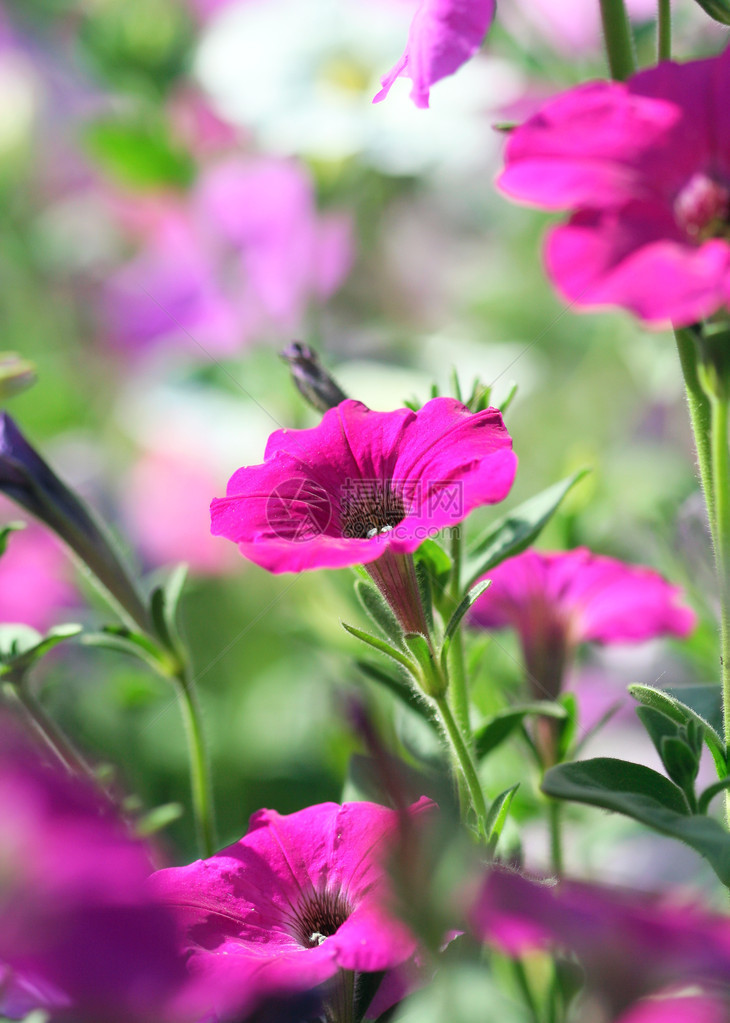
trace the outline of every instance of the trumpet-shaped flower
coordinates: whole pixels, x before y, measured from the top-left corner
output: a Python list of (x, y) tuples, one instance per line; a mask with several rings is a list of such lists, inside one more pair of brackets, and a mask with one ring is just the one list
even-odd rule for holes
[(529, 675), (541, 693), (555, 697), (561, 688), (563, 675), (575, 646), (589, 640), (600, 644), (637, 643), (661, 636), (686, 636), (694, 626), (695, 614), (680, 602), (680, 590), (654, 571), (642, 566), (626, 564), (612, 558), (594, 554), (584, 547), (564, 552), (540, 552), (530, 549), (504, 562), (488, 573), (492, 585), (475, 601), (470, 616), (471, 625), (490, 629), (514, 627), (519, 635)]
[[(730, 965), (730, 923), (725, 916), (710, 913), (696, 905), (675, 902), (643, 892), (577, 882), (564, 882), (554, 885), (531, 881), (517, 874), (496, 869), (487, 876), (471, 913), (472, 926), (478, 937), (517, 957), (531, 950), (567, 948), (577, 955), (586, 973), (586, 984), (611, 1010), (611, 1018), (616, 1018), (638, 999), (677, 983), (726, 982)], [(667, 1020), (692, 1017), (667, 1016)], [(661, 1014), (647, 1019), (662, 1020)], [(636, 1021), (644, 1018), (637, 1010)]]
[(327, 412), (314, 429), (276, 431), (268, 440), (264, 464), (240, 468), (230, 479), (225, 498), (212, 501), (212, 532), (235, 541), (244, 555), (273, 573), (371, 563), (389, 549), (396, 553), (413, 552), (431, 533), (460, 522), (474, 507), (503, 500), (511, 488), (516, 468), (516, 456), (499, 412), (493, 408), (474, 414), (453, 398), (433, 398), (418, 413), (406, 408), (391, 412), (376, 412), (349, 398)]
[(565, 298), (580, 309), (616, 305), (631, 311), (652, 327), (687, 325), (730, 305), (730, 118), (725, 100), (730, 88), (730, 53), (729, 49), (718, 57), (681, 64), (667, 62), (638, 74), (625, 83), (587, 83), (552, 99), (510, 137), (506, 151), (506, 167), (497, 183), (509, 197), (545, 208), (573, 210), (570, 221), (550, 232), (545, 254), (548, 275)]
[[(191, 975), (220, 993), (213, 1010), (223, 1017), (247, 1012), (253, 990), (283, 994), (313, 988), (341, 975), (340, 971), (371, 972), (386, 971), (408, 961), (417, 949), (413, 935), (389, 910), (392, 897), (384, 861), (395, 851), (402, 822), (398, 812), (369, 802), (343, 804), (325, 803), (285, 816), (263, 809), (252, 816), (247, 834), (239, 841), (206, 860), (183, 867), (160, 870), (150, 880), (156, 895), (172, 908), (178, 918), (180, 938)], [(415, 823), (434, 807), (425, 797), (406, 811), (406, 821)]]
[(167, 1020), (167, 1003), (187, 981), (183, 960), (177, 952), (173, 919), (168, 910), (150, 897), (146, 882), (152, 868), (148, 849), (129, 835), (126, 827), (96, 791), (63, 773), (50, 769), (3, 720), (0, 724), (0, 814), (3, 823), (0, 838), (0, 1012), (24, 1014), (34, 1008), (44, 1008), (54, 1020), (72, 1020), (76, 1023), (151, 1023)]
[(381, 80), (382, 88), (374, 98), (373, 103), (384, 100), (397, 77), (406, 76), (412, 80), (411, 98), (418, 108), (428, 108), (430, 88), (437, 81), (452, 74), (477, 52), (493, 20), (496, 0), (422, 0), (412, 21), (405, 50), (398, 62)]

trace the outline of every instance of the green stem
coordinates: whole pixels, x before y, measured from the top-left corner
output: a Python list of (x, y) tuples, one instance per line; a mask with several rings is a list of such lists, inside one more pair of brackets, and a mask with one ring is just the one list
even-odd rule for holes
[(487, 808), (483, 792), (474, 761), (445, 696), (438, 696), (434, 699), (451, 746), (456, 762), (465, 782), (477, 820), (480, 834), (486, 839), (486, 828)]
[(192, 794), (192, 802), (199, 844), (203, 857), (209, 857), (215, 852), (215, 828), (211, 784), (203, 734), (200, 710), (192, 681), (184, 668), (172, 678), (177, 690), (188, 743)]
[(552, 871), (557, 877), (561, 877), (563, 873), (562, 830), (561, 828), (562, 816), (562, 805), (556, 800), (550, 799), (548, 805), (548, 815), (550, 839), (550, 851)]
[(25, 680), (16, 681), (5, 681), (4, 690), (8, 696), (19, 704), (28, 722), (35, 733), (69, 772), (90, 779), (96, 787), (99, 783), (91, 767), (74, 747), (64, 733), (48, 715), (40, 703), (30, 691)]
[(615, 80), (623, 81), (632, 75), (636, 69), (633, 41), (630, 24), (626, 11), (624, 0), (600, 0), (601, 16), (605, 43), (611, 76)]
[(675, 335), (677, 347), (685, 384), (690, 419), (695, 441), (700, 479), (707, 509), (710, 526), (714, 542), (715, 536), (715, 504), (710, 437), (711, 429), (711, 417), (710, 402), (701, 385), (697, 371), (697, 355), (693, 338), (689, 331), (677, 328)]
[(541, 1023), (541, 1015), (529, 982), (527, 976), (523, 962), (519, 959), (514, 959), (513, 964), (514, 972), (521, 992), (532, 1019), (536, 1023)]
[(671, 59), (671, 0), (658, 0), (657, 40), (658, 58), (659, 62)]
[[(730, 741), (730, 463), (728, 457), (728, 400), (721, 396), (713, 396), (710, 401), (711, 411), (711, 434), (712, 474), (714, 485), (715, 526), (714, 535), (716, 568), (720, 597), (720, 613), (721, 675), (725, 742)], [(726, 816), (730, 827), (730, 791), (726, 795)]]
[[(461, 628), (459, 628), (453, 638), (449, 650), (449, 694), (458, 725), (468, 744), (471, 745), (472, 734), (467, 679), (466, 675), (463, 636)], [(450, 596), (455, 609), (461, 600), (461, 571), (462, 555), (461, 534), (458, 526), (452, 529), (451, 545), (452, 569), (450, 588)]]

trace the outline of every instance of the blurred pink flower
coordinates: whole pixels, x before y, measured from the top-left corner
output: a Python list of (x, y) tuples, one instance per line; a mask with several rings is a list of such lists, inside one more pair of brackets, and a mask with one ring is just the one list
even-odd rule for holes
[[(0, 557), (0, 623), (22, 623), (43, 632), (58, 622), (66, 609), (78, 604), (78, 595), (70, 580), (70, 562), (60, 543), (50, 531), (35, 522), (28, 522), (25, 529), (11, 532), (5, 554)], [(16, 509), (3, 499), (0, 505), (0, 524), (19, 519)]]
[(669, 997), (640, 1001), (627, 1012), (621, 1016), (617, 1023), (727, 1023), (730, 1018), (730, 1007), (727, 1002), (713, 997), (699, 997), (692, 994), (682, 997)]
[(422, 0), (412, 21), (405, 50), (398, 62), (381, 80), (382, 88), (374, 98), (373, 103), (385, 99), (396, 78), (404, 76), (412, 80), (411, 98), (418, 108), (428, 108), (430, 87), (439, 80), (452, 74), (477, 52), (493, 20), (496, 4), (495, 0)]
[[(388, 909), (392, 897), (384, 860), (393, 850), (399, 834), (398, 812), (372, 803), (319, 804), (286, 816), (264, 809), (253, 815), (246, 836), (209, 859), (183, 867), (160, 870), (151, 879), (152, 890), (175, 912), (190, 974), (220, 994), (214, 1008), (220, 1015), (242, 1017), (250, 1006), (252, 988), (284, 993), (312, 988), (341, 976), (341, 971), (383, 972), (408, 961), (417, 949), (414, 936)], [(425, 797), (409, 808), (408, 816), (418, 820), (435, 806)]]
[(586, 83), (555, 98), (510, 136), (499, 186), (510, 197), (548, 209), (571, 208), (574, 212), (567, 224), (551, 230), (546, 249), (547, 273), (562, 295), (574, 305), (586, 308), (617, 305), (632, 311), (650, 326), (686, 325), (725, 307), (730, 300), (730, 185), (730, 118), (725, 98), (730, 87), (730, 49), (720, 56), (681, 65), (667, 62), (634, 76), (627, 83)]
[(172, 914), (151, 898), (146, 886), (151, 867), (148, 849), (128, 834), (126, 827), (95, 789), (45, 765), (4, 720), (0, 724), (0, 817), (3, 823), (0, 835), (0, 906), (0, 961), (3, 965), (0, 1011), (23, 1014), (33, 1008), (45, 1008), (54, 1020), (72, 1020), (76, 1023), (156, 1023), (169, 1017), (165, 1006), (187, 980), (183, 960), (178, 956)]
[(133, 465), (125, 482), (123, 501), (131, 535), (135, 537), (144, 557), (156, 566), (185, 561), (194, 574), (217, 575), (233, 569), (236, 563), (232, 549), (220, 540), (211, 536), (209, 526), (209, 496), (216, 483), (217, 475), (210, 462), (194, 454), (176, 454), (158, 450), (147, 452)]
[[(486, 879), (471, 912), (471, 924), (477, 936), (515, 957), (538, 948), (571, 950), (579, 959), (585, 972), (587, 986), (610, 1008), (612, 1019), (627, 1010), (637, 999), (679, 983), (726, 982), (730, 972), (730, 919), (711, 913), (696, 905), (668, 901), (658, 896), (626, 889), (575, 882), (546, 883), (532, 881), (507, 870), (492, 870)], [(664, 1017), (646, 1017), (655, 1023)], [(637, 1010), (636, 1023), (644, 1019)], [(679, 1017), (668, 1016), (666, 1023)]]
[(528, 673), (541, 694), (555, 698), (560, 691), (564, 674), (575, 647), (582, 642), (595, 642), (603, 644), (637, 643), (665, 635), (684, 637), (694, 628), (695, 614), (680, 602), (680, 591), (651, 569), (595, 554), (584, 547), (562, 552), (541, 552), (529, 549), (497, 566), (483, 577), (491, 579), (491, 585), (476, 601), (470, 613), (470, 624), (490, 630), (513, 626), (519, 634)]
[(106, 312), (113, 338), (130, 348), (142, 349), (159, 342), (183, 343), (191, 351), (231, 354), (253, 340), (272, 333), (288, 335), (300, 329), (310, 302), (324, 302), (339, 287), (351, 266), (352, 250), (349, 218), (339, 214), (317, 215), (312, 184), (302, 167), (290, 161), (274, 159), (244, 160), (235, 156), (205, 171), (187, 200), (169, 198), (139, 205), (139, 211), (121, 206), (126, 223), (143, 236), (144, 249), (111, 279), (106, 296)]

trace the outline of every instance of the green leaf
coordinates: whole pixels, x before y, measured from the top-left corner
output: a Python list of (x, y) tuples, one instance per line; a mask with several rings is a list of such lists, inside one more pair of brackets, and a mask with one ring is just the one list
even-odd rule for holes
[(565, 710), (565, 717), (559, 721), (558, 747), (557, 752), (560, 761), (564, 760), (569, 754), (577, 733), (578, 723), (578, 704), (574, 693), (568, 692), (562, 694), (557, 702)]
[(702, 814), (706, 814), (712, 800), (721, 792), (730, 788), (730, 776), (711, 785), (703, 791), (698, 801), (698, 813)]
[(146, 664), (156, 672), (168, 676), (173, 668), (166, 652), (145, 635), (120, 626), (107, 626), (101, 632), (84, 634), (81, 640), (83, 644), (112, 650), (132, 656)]
[(148, 837), (162, 830), (181, 817), (184, 811), (183, 807), (180, 803), (172, 802), (156, 807), (140, 817), (135, 823), (135, 831), (138, 837)]
[(667, 687), (664, 692), (680, 704), (692, 710), (703, 721), (708, 723), (720, 737), (724, 734), (724, 728), (722, 704), (722, 688), (719, 683), (671, 687)]
[(572, 487), (587, 475), (590, 470), (582, 469), (560, 482), (553, 485), (522, 504), (490, 527), (473, 545), (467, 554), (466, 569), (471, 583), (502, 561), (519, 553), (533, 543)]
[(660, 745), (660, 756), (669, 776), (686, 794), (691, 806), (693, 803), (693, 789), (699, 766), (698, 759), (690, 748), (680, 736), (665, 736)]
[(464, 617), (475, 602), (491, 584), (491, 580), (483, 580), (472, 587), (462, 599), (452, 614), (446, 627), (441, 652), (441, 665), (446, 672), (448, 652), (452, 639)]
[(661, 745), (664, 738), (677, 736), (680, 726), (665, 714), (652, 707), (641, 705), (636, 710), (637, 714), (652, 741), (655, 748), (661, 757)]
[(689, 814), (686, 800), (681, 790), (664, 776), (644, 766), (608, 758), (597, 759), (559, 765), (547, 771), (541, 788), (551, 797), (579, 802), (617, 812), (632, 818), (660, 833), (683, 841), (706, 859), (724, 884), (730, 886), (730, 836), (718, 821), (709, 817)]
[(374, 649), (386, 655), (399, 663), (413, 675), (417, 674), (417, 666), (403, 653), (384, 640), (370, 634), (356, 627), (343, 622), (343, 627), (348, 633)]
[(431, 587), (435, 595), (437, 603), (440, 599), (451, 574), (452, 560), (448, 553), (434, 539), (426, 539), (419, 547), (414, 555), (417, 572), (419, 564), (423, 563), (428, 568)]
[(730, 3), (726, 0), (696, 0), (700, 7), (714, 20), (724, 25), (730, 25)]
[(541, 715), (561, 718), (566, 716), (566, 710), (561, 705), (551, 701), (537, 701), (507, 708), (498, 712), (475, 732), (475, 749), (478, 759), (483, 759), (501, 744), (521, 723), (527, 715)]
[(21, 521), (13, 521), (0, 528), (0, 556), (2, 556), (6, 551), (9, 539), (11, 533), (22, 530), (26, 528), (26, 524)]
[(638, 702), (647, 707), (653, 708), (680, 725), (685, 725), (689, 721), (693, 720), (703, 727), (704, 740), (711, 752), (719, 777), (724, 778), (727, 774), (727, 756), (724, 742), (709, 722), (691, 708), (665, 691), (648, 686), (635, 684), (628, 687), (629, 692)]
[(150, 601), (150, 612), (158, 635), (166, 648), (180, 660), (184, 659), (185, 654), (177, 625), (177, 616), (179, 604), (187, 578), (188, 566), (182, 562), (174, 568), (164, 583), (154, 589)]
[(60, 643), (81, 633), (82, 625), (68, 623), (51, 628), (44, 636), (31, 627), (20, 624), (0, 625), (0, 676), (22, 675), (27, 671), (51, 649)]
[(426, 691), (431, 696), (439, 695), (445, 690), (445, 681), (439, 670), (429, 643), (421, 633), (406, 633), (404, 637), (404, 642), (416, 660), (421, 670), (420, 675)]
[(495, 798), (490, 807), (486, 818), (485, 827), (490, 852), (494, 851), (508, 816), (510, 805), (519, 786), (519, 782), (502, 792)]
[(366, 661), (356, 660), (355, 664), (365, 675), (391, 691), (404, 703), (430, 724), (438, 730), (438, 719), (432, 707), (424, 698), (423, 694), (403, 678), (388, 673), (379, 666)]
[(161, 119), (155, 117), (123, 120), (119, 118), (102, 120), (88, 126), (84, 132), (83, 143), (87, 152), (105, 172), (122, 184), (135, 189), (155, 188), (161, 186), (188, 187), (194, 179), (194, 164), (189, 154), (175, 145), (169, 135), (168, 129)]
[(370, 582), (359, 579), (355, 581), (355, 590), (359, 601), (369, 617), (385, 636), (400, 647), (402, 639), (402, 630), (394, 613), (378, 589)]

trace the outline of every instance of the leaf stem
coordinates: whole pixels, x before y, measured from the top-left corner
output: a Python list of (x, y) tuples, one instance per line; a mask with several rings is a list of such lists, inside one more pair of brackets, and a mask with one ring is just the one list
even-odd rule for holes
[(614, 80), (623, 81), (632, 75), (636, 69), (636, 63), (631, 29), (625, 6), (624, 0), (599, 0), (605, 44), (611, 76)]
[[(464, 646), (461, 628), (458, 628), (452, 639), (448, 653), (449, 681), (449, 693), (451, 702), (458, 725), (469, 746), (471, 746), (472, 737), (467, 680), (465, 668)], [(462, 599), (461, 586), (462, 542), (460, 527), (452, 528), (451, 542), (452, 569), (449, 594), (455, 609)]]
[(548, 805), (548, 817), (550, 840), (550, 854), (552, 870), (556, 877), (560, 878), (563, 873), (562, 825), (562, 807), (559, 801), (549, 798)]
[[(726, 397), (715, 395), (710, 399), (711, 417), (711, 435), (712, 477), (714, 485), (715, 528), (714, 533), (715, 558), (720, 597), (720, 654), (723, 703), (724, 737), (726, 745), (730, 739), (730, 464), (728, 458), (728, 402)], [(726, 795), (726, 818), (730, 827), (730, 791)]]
[(184, 666), (172, 677), (178, 696), (188, 744), (193, 810), (200, 849), (205, 858), (214, 854), (216, 843), (214, 813), (210, 775), (203, 733), (200, 709), (193, 681)]

